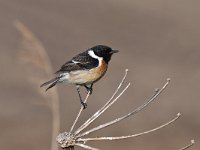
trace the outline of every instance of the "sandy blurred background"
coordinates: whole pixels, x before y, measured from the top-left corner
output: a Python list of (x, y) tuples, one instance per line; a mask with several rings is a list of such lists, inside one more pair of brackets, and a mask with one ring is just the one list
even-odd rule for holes
[[(39, 89), (39, 85), (34, 85), (29, 82), (29, 76), (34, 76), (35, 72), (20, 62), (19, 57), (19, 52), (21, 49), (22, 37), (18, 30), (14, 27), (14, 23), (17, 19), (27, 26), (36, 36), (45, 47), (53, 65), (54, 72), (66, 61), (76, 54), (97, 44), (103, 44), (108, 45), (115, 49), (119, 49), (120, 53), (114, 55), (106, 76), (94, 86), (95, 89), (89, 101), (87, 110), (85, 110), (79, 124), (85, 120), (91, 114), (106, 102), (113, 92), (124, 73), (124, 68), (129, 68), (130, 72), (126, 80), (132, 82), (132, 85), (119, 102), (115, 105), (92, 125), (93, 126), (115, 118), (128, 112), (140, 105), (146, 99), (151, 95), (155, 88), (162, 86), (169, 76), (172, 80), (171, 84), (159, 98), (159, 101), (156, 101), (143, 111), (136, 116), (99, 132), (89, 136), (116, 136), (136, 133), (150, 129), (166, 122), (175, 116), (180, 111), (183, 115), (178, 121), (171, 125), (156, 132), (140, 137), (122, 141), (102, 142), (92, 142), (87, 144), (103, 149), (150, 150), (176, 150), (188, 144), (191, 139), (195, 139), (196, 143), (192, 150), (199, 150), (200, 146), (199, 142), (200, 138), (200, 94), (199, 90), (200, 76), (200, 21), (199, 17), (200, 11), (200, 0), (194, 0), (103, 0), (99, 1), (89, 0), (0, 0), (0, 72), (1, 76), (0, 81), (0, 150), (23, 150), (27, 149), (32, 150), (46, 150), (50, 149), (51, 141), (51, 127), (52, 125), (50, 109), (46, 106), (46, 102), (36, 89), (44, 93), (44, 89)], [(58, 89), (60, 97), (61, 127), (61, 131), (68, 131), (80, 106), (77, 93), (73, 86), (66, 86), (60, 85)], [(53, 75), (49, 75), (46, 79), (53, 77)]]

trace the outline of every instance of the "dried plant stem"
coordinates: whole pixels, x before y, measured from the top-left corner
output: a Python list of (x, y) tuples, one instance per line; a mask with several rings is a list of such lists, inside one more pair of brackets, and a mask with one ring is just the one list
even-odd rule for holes
[(175, 121), (181, 116), (179, 112), (176, 117), (168, 122), (162, 125), (150, 130), (136, 134), (126, 136), (114, 137), (102, 137), (92, 138), (78, 139), (78, 141), (85, 142), (90, 141), (105, 140), (119, 140), (123, 139), (136, 137), (146, 134), (153, 132), (167, 126)]
[[(167, 82), (163, 85), (161, 89), (157, 89), (153, 95), (148, 99), (140, 106), (134, 110), (123, 116), (103, 124), (97, 126), (82, 133), (80, 132), (87, 127), (92, 123), (99, 117), (118, 100), (129, 87), (130, 83), (122, 89), (122, 90), (119, 94), (118, 92), (123, 84), (125, 79), (127, 75), (127, 69), (125, 73), (125, 74), (117, 89), (116, 89), (114, 93), (104, 106), (102, 107), (95, 113), (82, 125), (76, 130), (73, 132), (74, 127), (80, 116), (83, 109), (84, 108), (81, 108), (71, 128), (70, 132), (64, 132), (59, 134), (56, 140), (57, 140), (58, 144), (63, 148), (67, 148), (75, 146), (77, 146), (90, 150), (98, 150), (98, 149), (85, 144), (89, 141), (113, 140), (121, 140), (125, 139), (144, 135), (153, 132), (169, 125), (174, 122), (180, 117), (180, 113), (178, 113), (176, 117), (164, 124), (150, 130), (136, 134), (124, 136), (114, 137), (109, 137), (111, 136), (105, 137), (85, 138), (83, 137), (91, 133), (107, 127), (125, 119), (136, 114), (142, 110), (146, 107), (158, 97), (165, 89), (168, 85), (171, 79), (167, 79)], [(89, 95), (87, 96), (86, 97), (85, 102), (86, 102)]]
[(52, 98), (54, 96), (53, 100), (57, 99), (58, 101), (53, 102), (52, 100), (52, 108), (51, 106), (52, 112), (52, 133), (51, 146), (51, 150), (58, 150), (58, 147), (55, 141), (55, 139), (57, 136), (60, 130), (60, 119), (59, 104), (59, 99), (58, 92), (56, 92), (53, 94), (52, 92), (51, 96), (52, 94)]
[(90, 150), (100, 150), (98, 149), (84, 144), (78, 143), (74, 145)]
[(191, 147), (195, 144), (195, 141), (193, 140), (190, 141), (192, 142), (188, 145), (178, 150), (185, 150)]
[[(83, 106), (82, 105), (77, 116), (70, 130), (70, 132), (72, 132), (81, 114), (83, 110)], [(87, 101), (90, 95), (90, 91), (89, 90), (84, 101), (84, 103), (87, 103)]]
[[(107, 126), (104, 124), (102, 125), (100, 125), (94, 128), (83, 133), (78, 135), (77, 137), (82, 137), (83, 136), (88, 135), (88, 134), (101, 129)], [(111, 107), (109, 106), (111, 105), (120, 98), (125, 91), (129, 88), (130, 84), (130, 82), (123, 90), (112, 102), (113, 103), (109, 103), (111, 104), (107, 106)], [(100, 116), (99, 114), (98, 117)]]
[(75, 131), (75, 135), (77, 135), (78, 134), (88, 126), (95, 120), (104, 112), (121, 96), (130, 85), (130, 82), (127, 86), (119, 96), (113, 100), (113, 99), (120, 89), (124, 82), (124, 81), (126, 78), (128, 71), (128, 69), (126, 69), (125, 72), (125, 74), (122, 79), (119, 85), (112, 96), (111, 97), (103, 107), (101, 108), (95, 113), (81, 126)]
[[(126, 115), (123, 116), (119, 118), (113, 120), (104, 124), (98, 126), (83, 133), (78, 135), (78, 137), (82, 137), (96, 131), (109, 126), (116, 123), (129, 117), (134, 115), (143, 109), (147, 106), (153, 101), (155, 100), (158, 95), (162, 93), (162, 91), (166, 88), (170, 81), (170, 79), (167, 79), (167, 81), (163, 87), (159, 90), (156, 90), (154, 94), (143, 104), (131, 112)], [(121, 96), (120, 94), (119, 97)]]
[[(19, 53), (26, 54), (26, 56), (21, 56), (21, 59), (25, 60), (29, 66), (37, 68), (39, 73), (48, 75), (53, 73), (52, 65), (48, 55), (44, 47), (40, 41), (37, 38), (29, 29), (29, 28), (24, 25), (23, 23), (18, 20), (17, 19), (14, 23), (15, 26), (23, 36), (23, 41), (24, 51)], [(56, 87), (49, 92), (50, 94), (48, 99), (48, 103), (50, 98), (51, 102), (49, 105), (52, 113), (52, 133), (51, 150), (57, 150), (58, 148), (57, 143), (56, 145), (55, 139), (59, 132), (60, 128), (60, 121), (59, 102), (59, 97), (57, 89), (57, 87)], [(37, 86), (42, 83), (39, 83), (41, 79), (34, 76), (36, 83)], [(46, 99), (46, 94), (45, 97)]]

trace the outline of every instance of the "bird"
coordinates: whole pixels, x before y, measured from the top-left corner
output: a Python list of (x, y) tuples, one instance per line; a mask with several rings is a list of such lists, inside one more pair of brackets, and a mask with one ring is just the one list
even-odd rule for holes
[(111, 47), (104, 45), (96, 45), (79, 54), (75, 56), (70, 60), (63, 64), (59, 70), (55, 73), (56, 77), (42, 84), (40, 87), (48, 86), (46, 89), (46, 91), (58, 84), (61, 83), (66, 83), (75, 85), (79, 96), (80, 102), (82, 105), (84, 110), (87, 106), (87, 105), (82, 99), (80, 92), (80, 87), (83, 86), (85, 87), (89, 94), (90, 95), (92, 94), (93, 90), (93, 84), (103, 77), (105, 74), (107, 70), (109, 61), (110, 61), (113, 54), (118, 52), (119, 51), (111, 48)]

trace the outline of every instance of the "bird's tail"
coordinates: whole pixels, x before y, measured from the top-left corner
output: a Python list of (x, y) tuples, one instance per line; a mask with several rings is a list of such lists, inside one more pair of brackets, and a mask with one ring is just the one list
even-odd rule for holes
[(41, 87), (49, 85), (47, 89), (46, 90), (46, 91), (51, 88), (53, 87), (59, 82), (60, 78), (61, 77), (56, 77), (52, 79), (51, 80), (46, 82), (39, 86)]

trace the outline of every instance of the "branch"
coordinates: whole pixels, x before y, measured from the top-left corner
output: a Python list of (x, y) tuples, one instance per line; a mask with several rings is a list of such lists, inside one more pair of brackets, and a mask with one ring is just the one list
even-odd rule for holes
[(78, 143), (74, 145), (90, 150), (100, 150), (98, 149), (84, 144)]
[(193, 140), (190, 141), (192, 142), (188, 145), (178, 150), (184, 150), (188, 149), (194, 145), (195, 143), (195, 141)]
[(155, 100), (157, 96), (161, 94), (164, 89), (166, 88), (170, 81), (170, 79), (167, 79), (167, 81), (163, 87), (159, 90), (157, 89), (153, 95), (143, 104), (131, 112), (126, 115), (123, 116), (119, 118), (113, 120), (104, 124), (98, 126), (92, 129), (90, 129), (90, 130), (78, 135), (78, 137), (82, 137), (89, 134), (93, 132), (109, 126), (125, 119), (129, 117), (134, 115), (143, 109), (147, 106), (153, 101)]
[(125, 74), (122, 79), (114, 93), (104, 106), (97, 111), (97, 112), (93, 114), (94, 115), (90, 117), (82, 126), (77, 129), (75, 133), (76, 135), (78, 134), (87, 127), (95, 120), (104, 112), (117, 100), (119, 99), (117, 98), (116, 97), (114, 101), (113, 99), (120, 89), (124, 82), (126, 78), (128, 71), (128, 69), (126, 69), (125, 72)]
[[(86, 142), (91, 141), (113, 140), (121, 140), (129, 138), (141, 136), (158, 130), (167, 126), (174, 122), (180, 117), (180, 113), (178, 113), (176, 117), (164, 124), (150, 130), (136, 134), (124, 136), (114, 137), (104, 137), (86, 138), (82, 138), (85, 136), (91, 133), (104, 128), (112, 125), (127, 118), (131, 116), (133, 116), (142, 110), (146, 107), (158, 97), (165, 89), (168, 85), (171, 79), (167, 79), (167, 81), (163, 86), (161, 89), (157, 89), (151, 97), (147, 100), (140, 106), (134, 110), (123, 116), (103, 124), (97, 126), (83, 133), (79, 133), (83, 130), (96, 120), (99, 117), (119, 99), (129, 87), (130, 83), (118, 94), (119, 91), (124, 83), (125, 78), (126, 80), (127, 72), (129, 70), (126, 70), (125, 74), (120, 83), (118, 87), (115, 91), (114, 93), (104, 106), (102, 107), (95, 113), (84, 123), (77, 130), (73, 132), (74, 127), (78, 120), (80, 116), (83, 109), (83, 107), (82, 106), (70, 130), (70, 132), (64, 132), (59, 134), (57, 138), (57, 141), (59, 145), (63, 148), (67, 148), (77, 146), (90, 150), (99, 150), (96, 148), (92, 147), (88, 145), (86, 145)], [(87, 101), (89, 94), (86, 97), (85, 102)], [(190, 145), (188, 145), (186, 148), (190, 147)], [(183, 150), (185, 149), (180, 149)]]
[(181, 115), (179, 112), (176, 117), (168, 122), (162, 125), (150, 130), (136, 134), (126, 136), (114, 137), (105, 137), (89, 138), (81, 139), (81, 138), (77, 140), (83, 142), (92, 141), (107, 140), (118, 140), (130, 138), (136, 137), (146, 134), (150, 133), (165, 127), (174, 122), (178, 119)]
[[(77, 115), (77, 116), (70, 130), (70, 132), (72, 132), (74, 128), (74, 127), (76, 124), (83, 110), (83, 107), (82, 104), (78, 114)], [(84, 103), (86, 103), (90, 95), (90, 94), (89, 90), (84, 101)]]

